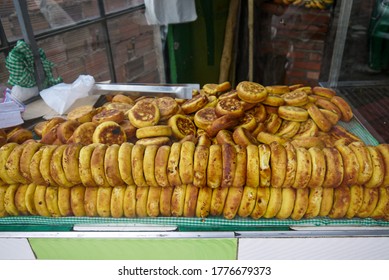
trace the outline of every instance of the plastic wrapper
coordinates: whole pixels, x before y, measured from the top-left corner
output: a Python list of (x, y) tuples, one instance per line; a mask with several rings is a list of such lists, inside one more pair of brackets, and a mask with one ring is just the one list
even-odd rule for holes
[(61, 83), (41, 91), (40, 94), (45, 103), (59, 114), (63, 114), (73, 105), (75, 100), (88, 96), (95, 83), (95, 81), (93, 77), (89, 75), (81, 75), (71, 84)]

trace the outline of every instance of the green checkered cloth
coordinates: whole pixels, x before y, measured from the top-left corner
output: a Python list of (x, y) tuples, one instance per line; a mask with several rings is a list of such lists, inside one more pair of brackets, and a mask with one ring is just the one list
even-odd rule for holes
[[(34, 58), (33, 53), (29, 45), (22, 40), (19, 40), (16, 45), (9, 54), (6, 59), (6, 67), (10, 74), (8, 82), (11, 85), (17, 85), (22, 87), (29, 88), (36, 86), (36, 82), (34, 74)], [(43, 88), (46, 88), (62, 82), (62, 77), (54, 78), (52, 71), (54, 65), (51, 61), (47, 60), (46, 56), (43, 50), (39, 47), (39, 52), (46, 78), (43, 82)]]

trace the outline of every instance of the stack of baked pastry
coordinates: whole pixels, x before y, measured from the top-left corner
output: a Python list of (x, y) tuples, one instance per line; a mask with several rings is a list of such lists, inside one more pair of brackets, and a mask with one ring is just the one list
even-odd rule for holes
[(38, 140), (31, 137), (9, 140), (19, 129), (8, 130), (2, 138), (7, 138), (0, 149), (0, 216), (17, 215), (112, 217), (146, 217), (169, 216), (197, 217), (220, 216), (230, 220), (236, 217), (291, 219), (297, 220), (316, 217), (389, 219), (389, 144), (369, 145), (341, 126), (339, 122), (349, 122), (354, 116), (349, 104), (332, 89), (299, 85), (286, 85), (264, 86), (253, 82), (243, 81), (232, 90), (230, 83), (204, 85), (201, 90), (193, 92), (193, 99), (184, 100), (167, 97), (133, 99), (124, 93), (113, 94), (107, 98), (107, 103), (100, 107), (85, 106), (74, 109), (64, 118), (57, 117), (37, 124), (34, 129)]

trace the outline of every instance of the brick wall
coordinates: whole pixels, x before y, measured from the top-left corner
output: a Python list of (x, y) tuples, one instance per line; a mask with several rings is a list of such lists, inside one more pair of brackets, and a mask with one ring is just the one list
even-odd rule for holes
[[(158, 41), (160, 29), (147, 25), (143, 9), (111, 19), (107, 23), (109, 34), (107, 39), (100, 23), (86, 26), (76, 30), (70, 31), (38, 40), (38, 45), (45, 51), (47, 58), (55, 64), (53, 71), (56, 76), (61, 76), (66, 83), (72, 83), (80, 74), (88, 74), (93, 76), (96, 81), (102, 81), (111, 80), (109, 69), (109, 62), (106, 50), (108, 39), (112, 50), (117, 82), (164, 82), (164, 64), (159, 58), (162, 54), (161, 45)], [(81, 1), (56, 1), (74, 22), (80, 22), (86, 19), (96, 17), (98, 13), (97, 1), (85, 0)], [(5, 27), (8, 38), (21, 38), (21, 34), (15, 11), (10, 0), (6, 0), (6, 8), (8, 17), (2, 7), (2, 22), (6, 22)], [(32, 24), (35, 32), (44, 31), (50, 29), (50, 25), (35, 1), (28, 1)], [(144, 3), (139, 0), (116, 0), (114, 1), (105, 1), (105, 11), (115, 11)], [(0, 75), (0, 82), (5, 83), (9, 75)]]
[[(303, 83), (309, 85), (317, 85), (319, 79), (324, 49), (331, 18), (331, 12), (328, 10), (308, 9), (304, 7), (284, 6), (269, 4), (264, 4), (261, 9), (262, 16), (260, 20), (260, 25), (258, 49), (260, 56), (265, 58), (265, 65), (262, 71), (274, 71), (273, 76), (279, 77), (279, 80), (273, 78), (267, 82), (290, 84)], [(275, 57), (282, 62), (277, 64), (273, 63)]]

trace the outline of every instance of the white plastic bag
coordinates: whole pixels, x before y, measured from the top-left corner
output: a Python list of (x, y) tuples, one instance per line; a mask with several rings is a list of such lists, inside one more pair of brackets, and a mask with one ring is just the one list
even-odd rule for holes
[(89, 75), (81, 75), (71, 84), (61, 83), (48, 88), (41, 91), (40, 94), (45, 103), (55, 111), (59, 114), (64, 114), (73, 104), (76, 100), (88, 96), (95, 82), (94, 78)]
[(18, 85), (14, 85), (11, 90), (11, 95), (17, 99), (18, 101), (23, 102), (35, 96), (37, 96), (39, 95), (39, 91), (37, 86), (31, 87), (33, 88), (28, 88), (22, 87)]
[(197, 17), (196, 9), (194, 0), (145, 0), (146, 11), (145, 15), (149, 25), (163, 25), (181, 23), (195, 21)]

